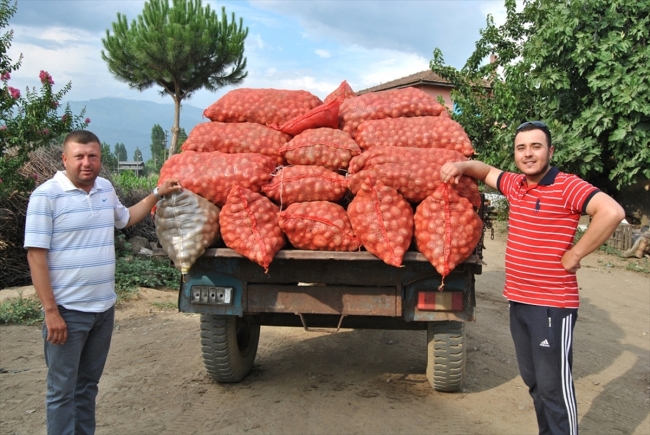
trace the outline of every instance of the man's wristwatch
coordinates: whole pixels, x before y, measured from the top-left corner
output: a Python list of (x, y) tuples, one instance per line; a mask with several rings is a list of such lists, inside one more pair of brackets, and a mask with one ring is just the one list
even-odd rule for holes
[(152, 192), (156, 197), (158, 200), (162, 200), (163, 198), (163, 196), (159, 194), (159, 190), (158, 187), (155, 187)]

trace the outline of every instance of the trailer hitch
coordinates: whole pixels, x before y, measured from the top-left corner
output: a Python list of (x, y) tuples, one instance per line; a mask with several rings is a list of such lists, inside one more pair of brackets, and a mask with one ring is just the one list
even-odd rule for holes
[(336, 330), (332, 331), (331, 328), (321, 328), (311, 329), (307, 326), (306, 322), (302, 313), (293, 313), (300, 317), (304, 330), (308, 332), (316, 332), (335, 333), (339, 332), (343, 319), (346, 315), (344, 314), (341, 315), (337, 326)]

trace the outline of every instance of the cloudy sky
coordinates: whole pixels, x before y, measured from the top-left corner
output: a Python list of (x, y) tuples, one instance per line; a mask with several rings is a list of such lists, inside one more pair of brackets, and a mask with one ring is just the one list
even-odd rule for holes
[[(249, 31), (245, 48), (248, 76), (242, 86), (253, 88), (303, 89), (323, 98), (345, 80), (357, 91), (428, 69), (434, 48), (440, 47), (448, 64), (460, 68), (473, 51), (481, 28), (485, 27), (487, 14), (492, 14), (498, 24), (504, 17), (503, 0), (487, 1), (472, 0), (432, 1), (423, 0), (377, 1), (344, 0), (310, 1), (293, 0), (203, 1), (218, 11), (223, 5), (229, 15), (234, 12), (237, 19), (242, 18)], [(142, 12), (144, 0), (18, 0), (18, 11), (8, 24), (14, 35), (9, 55), (14, 61), (23, 53), (22, 67), (12, 75), (10, 85), (22, 90), (39, 84), (38, 75), (40, 70), (48, 70), (55, 80), (55, 91), (67, 82), (72, 81), (72, 89), (65, 97), (65, 101), (83, 101), (105, 97), (116, 97), (172, 104), (170, 96), (161, 97), (156, 87), (141, 93), (112, 77), (101, 57), (102, 41), (120, 11), (131, 21)], [(199, 91), (186, 103), (204, 109), (230, 89), (224, 88), (217, 92)]]

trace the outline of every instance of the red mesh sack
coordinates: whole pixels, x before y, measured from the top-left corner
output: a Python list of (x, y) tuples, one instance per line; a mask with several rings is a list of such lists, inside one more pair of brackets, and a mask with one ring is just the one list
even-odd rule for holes
[(221, 207), (225, 204), (228, 192), (233, 185), (237, 184), (259, 193), (263, 185), (270, 183), (276, 165), (270, 157), (255, 153), (249, 153), (229, 154), (216, 151), (203, 153), (191, 151), (186, 151), (172, 156), (163, 164), (160, 172), (159, 185), (169, 178), (177, 179), (183, 187)]
[(312, 202), (296, 203), (291, 205), (286, 209), (280, 212), (279, 224), (292, 245), (296, 248), (307, 250), (343, 251), (355, 251), (361, 248), (361, 242), (354, 235), (347, 213), (343, 207), (334, 203), (323, 201), (316, 201)]
[(293, 136), (297, 135), (306, 130), (319, 128), (321, 127), (338, 128), (338, 116), (341, 100), (335, 100), (326, 104), (322, 104), (303, 115), (297, 117), (285, 123), (279, 127), (271, 126), (282, 132)]
[(351, 138), (349, 134), (338, 129), (325, 128), (312, 129), (306, 130), (293, 138), (281, 147), (278, 151), (290, 165), (315, 165), (322, 166), (334, 171), (347, 168), (351, 158), (360, 154), (361, 150), (358, 144)]
[(263, 267), (266, 271), (274, 256), (286, 243), (286, 238), (278, 224), (280, 208), (262, 195), (235, 184), (230, 190), (226, 203), (222, 209), (219, 218), (222, 238), (226, 246), (234, 250), (238, 253)]
[(260, 124), (244, 122), (240, 123), (207, 122), (196, 125), (191, 131), (186, 141), (180, 148), (184, 151), (210, 152), (215, 151), (232, 154), (237, 153), (259, 153), (271, 157), (277, 165), (283, 164), (284, 160), (278, 151), (292, 137), (281, 132)]
[(352, 98), (356, 96), (356, 94), (345, 79), (339, 86), (338, 88), (331, 93), (325, 98), (324, 103), (326, 104), (334, 100), (338, 100), (342, 102), (346, 99)]
[(402, 263), (403, 258), (411, 243), (414, 224), (412, 206), (393, 188), (385, 185), (380, 181), (375, 181), (373, 177), (368, 177), (363, 184), (355, 197), (348, 206), (347, 211), (355, 235), (359, 238), (366, 249), (389, 265), (399, 267)]
[(455, 267), (469, 257), (480, 240), (482, 232), (482, 222), (472, 205), (467, 199), (457, 195), (449, 184), (443, 184), (434, 194), (428, 197), (418, 205), (414, 217), (416, 247), (426, 257), (443, 277), (447, 276)]
[[(463, 161), (468, 160), (461, 153), (452, 150), (404, 147), (380, 146), (361, 153), (350, 161), (348, 186), (352, 193), (356, 194), (362, 182), (370, 175), (374, 176), (385, 184), (396, 189), (409, 201), (417, 203), (423, 200), (434, 192), (443, 183), (440, 179), (440, 169), (445, 162)], [(471, 178), (467, 176), (461, 176), (458, 184), (452, 187), (460, 196), (468, 198), (473, 205), (479, 206), (481, 202), (477, 183)]]
[(377, 119), (422, 116), (437, 116), (445, 111), (444, 106), (437, 102), (435, 98), (418, 89), (411, 87), (399, 89), (368, 93), (344, 101), (341, 105), (339, 112), (339, 124), (341, 129), (349, 133), (352, 138), (356, 138), (356, 131), (360, 124), (366, 120)]
[(265, 125), (281, 125), (297, 117), (305, 114), (316, 107), (321, 105), (322, 101), (316, 96), (307, 91), (297, 90), (257, 89), (241, 88), (230, 91), (202, 112), (204, 116), (213, 121), (224, 122), (253, 122)]
[(347, 190), (347, 181), (345, 177), (320, 166), (304, 166), (288, 166), (280, 169), (274, 174), (273, 179), (270, 183), (262, 187), (263, 192), (281, 206), (289, 205), (297, 202), (318, 201), (337, 201), (343, 198)]
[(424, 116), (420, 117), (398, 118), (389, 118), (378, 120), (366, 120), (358, 128), (356, 135), (356, 140), (362, 150), (366, 150), (373, 146), (387, 146), (429, 148), (441, 148), (455, 150), (468, 157), (472, 156), (474, 152), (470, 139), (461, 125), (447, 116)]

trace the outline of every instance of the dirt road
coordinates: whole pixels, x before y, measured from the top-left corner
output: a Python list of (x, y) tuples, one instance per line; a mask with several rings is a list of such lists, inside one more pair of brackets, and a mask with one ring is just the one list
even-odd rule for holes
[[(467, 325), (467, 381), (463, 393), (434, 393), (426, 379), (426, 332), (418, 331), (343, 330), (338, 333), (306, 332), (299, 328), (262, 327), (259, 349), (252, 373), (240, 384), (220, 385), (208, 379), (199, 350), (199, 316), (180, 314), (167, 307), (176, 300), (176, 293), (142, 289), (141, 298), (119, 307), (112, 348), (101, 384), (97, 407), (98, 435), (244, 434), (535, 434), (536, 425), (532, 402), (520, 377), (509, 332), (507, 302), (502, 298), (504, 238), (497, 233), (495, 240), (486, 240), (484, 273), (477, 277), (477, 321)], [(650, 277), (622, 269), (623, 261), (598, 252), (585, 259), (579, 274), (582, 302), (575, 331), (574, 365), (580, 428), (583, 434), (650, 434)], [(1, 326), (0, 339), (0, 434), (44, 434), (44, 399), (46, 370), (42, 354), (42, 342), (39, 327)]]

